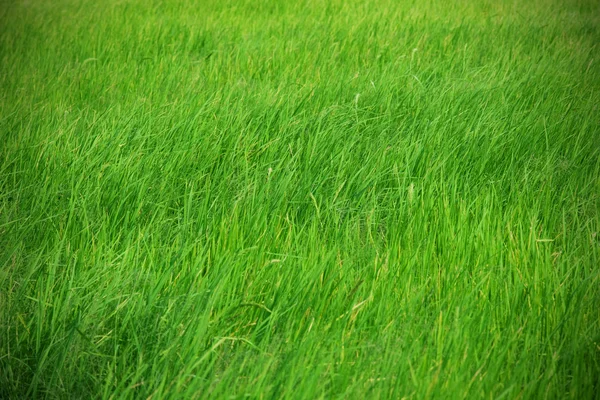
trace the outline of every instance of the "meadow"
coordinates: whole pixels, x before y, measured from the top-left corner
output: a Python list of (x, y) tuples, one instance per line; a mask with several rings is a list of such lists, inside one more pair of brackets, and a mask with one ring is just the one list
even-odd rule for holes
[(106, 0), (7, 0), (0, 2), (0, 399), (201, 399), (208, 398), (305, 399), (589, 399), (600, 394), (600, 2), (593, 0), (399, 0)]

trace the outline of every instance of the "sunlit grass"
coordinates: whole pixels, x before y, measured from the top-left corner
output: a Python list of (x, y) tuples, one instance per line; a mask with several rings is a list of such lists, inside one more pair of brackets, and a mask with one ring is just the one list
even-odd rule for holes
[(2, 398), (504, 398), (594, 398), (600, 390), (600, 216), (600, 92), (600, 5), (595, 1), (473, 2), (319, 1), (29, 1), (3, 3), (0, 9), (0, 392)]

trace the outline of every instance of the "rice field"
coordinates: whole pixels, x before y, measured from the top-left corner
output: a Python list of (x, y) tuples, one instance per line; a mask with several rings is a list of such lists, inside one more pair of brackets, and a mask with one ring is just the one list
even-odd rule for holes
[(593, 0), (401, 0), (105, 0), (5, 0), (0, 3), (0, 399), (595, 399), (600, 391), (600, 2)]

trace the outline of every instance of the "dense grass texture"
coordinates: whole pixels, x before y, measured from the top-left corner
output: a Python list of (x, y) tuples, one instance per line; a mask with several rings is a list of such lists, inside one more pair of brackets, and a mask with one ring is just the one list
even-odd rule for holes
[(472, 399), (595, 398), (600, 390), (600, 2), (579, 0), (492, 1), (416, 0), (199, 0), (10, 0), (0, 7), (0, 397), (64, 399), (325, 398)]

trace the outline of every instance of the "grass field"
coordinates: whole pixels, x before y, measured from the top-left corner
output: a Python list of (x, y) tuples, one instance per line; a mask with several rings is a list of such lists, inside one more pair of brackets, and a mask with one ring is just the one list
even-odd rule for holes
[(350, 398), (462, 399), (599, 398), (600, 380), (600, 4), (597, 0), (473, 1), (312, 0), (290, 1), (260, 0), (55, 0), (7, 1), (0, 4), (0, 399)]

